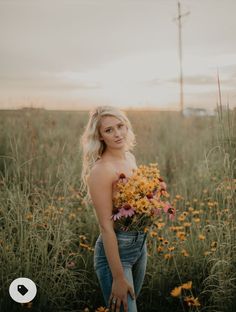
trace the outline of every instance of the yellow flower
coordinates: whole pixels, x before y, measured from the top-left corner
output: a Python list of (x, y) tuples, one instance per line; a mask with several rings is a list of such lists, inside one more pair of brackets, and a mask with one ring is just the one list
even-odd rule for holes
[(183, 223), (183, 226), (186, 227), (190, 227), (191, 225), (191, 223), (190, 222), (187, 222)]
[(193, 296), (188, 296), (184, 298), (184, 300), (187, 304), (189, 306), (193, 306), (198, 307), (200, 306), (200, 302), (199, 302), (198, 298), (194, 298)]
[(174, 197), (178, 200), (182, 198), (182, 196), (178, 194)]
[(28, 221), (32, 221), (33, 219), (33, 214), (32, 213), (28, 213), (26, 216), (26, 218)]
[(215, 241), (214, 240), (211, 244), (211, 247), (214, 248), (217, 246), (217, 242)]
[(101, 307), (98, 308), (94, 311), (97, 312), (109, 312), (109, 309), (106, 308), (101, 306)]
[(179, 297), (180, 296), (182, 291), (182, 287), (180, 285), (179, 287), (175, 287), (171, 292), (172, 293), (170, 293), (172, 297)]
[(163, 246), (159, 246), (158, 245), (157, 250), (159, 253), (163, 251), (164, 249), (164, 247)]
[(182, 241), (186, 240), (186, 237), (185, 232), (178, 231), (176, 234), (177, 238), (178, 238)]
[(198, 235), (199, 240), (205, 240), (205, 236), (201, 234)]
[(164, 257), (167, 261), (168, 260), (172, 258), (173, 256), (174, 255), (167, 253), (169, 254), (165, 254)]
[(188, 257), (189, 255), (189, 254), (184, 248), (181, 252), (181, 253), (184, 257)]
[(182, 222), (184, 221), (186, 217), (182, 214), (182, 215), (179, 216), (178, 219), (181, 223)]
[(182, 288), (188, 290), (192, 288), (192, 281), (188, 281), (188, 282), (181, 285)]
[(26, 303), (21, 303), (21, 306), (28, 309), (31, 309), (33, 304), (32, 302), (28, 302)]
[(70, 219), (68, 220), (72, 220), (76, 219), (76, 214), (74, 213), (70, 213), (68, 218)]

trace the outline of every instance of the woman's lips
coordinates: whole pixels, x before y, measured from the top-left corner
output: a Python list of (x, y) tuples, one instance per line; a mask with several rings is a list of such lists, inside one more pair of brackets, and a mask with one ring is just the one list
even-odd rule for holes
[(123, 139), (119, 139), (119, 140), (114, 141), (117, 143), (121, 143)]

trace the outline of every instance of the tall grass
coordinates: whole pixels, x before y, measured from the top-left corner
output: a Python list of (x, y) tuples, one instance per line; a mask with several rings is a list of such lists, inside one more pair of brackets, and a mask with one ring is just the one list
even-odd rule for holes
[[(88, 116), (85, 112), (52, 112), (40, 110), (25, 110), (0, 113), (0, 213), (0, 260), (1, 264), (0, 303), (0, 311), (20, 311), (28, 308), (13, 302), (8, 294), (8, 287), (13, 279), (22, 276), (29, 277), (37, 283), (38, 293), (31, 307), (31, 311), (85, 311), (93, 311), (104, 302), (93, 268), (93, 246), (99, 231), (93, 208), (87, 204), (79, 190), (80, 185), (81, 153), (79, 149), (79, 139)], [(144, 284), (138, 303), (139, 311), (233, 311), (236, 305), (234, 296), (236, 284), (235, 266), (236, 262), (235, 247), (235, 186), (236, 182), (235, 169), (236, 142), (235, 135), (235, 111), (223, 110), (220, 102), (217, 116), (184, 118), (173, 112), (127, 112), (137, 137), (135, 152), (138, 163), (158, 162), (163, 177), (167, 183), (171, 201), (178, 211), (176, 220), (172, 223), (167, 220), (159, 220), (148, 236), (148, 266)], [(192, 281), (192, 289), (183, 291), (181, 296), (175, 298), (170, 294), (172, 289), (190, 280)], [(190, 295), (199, 298), (200, 306), (189, 306), (184, 299)]]

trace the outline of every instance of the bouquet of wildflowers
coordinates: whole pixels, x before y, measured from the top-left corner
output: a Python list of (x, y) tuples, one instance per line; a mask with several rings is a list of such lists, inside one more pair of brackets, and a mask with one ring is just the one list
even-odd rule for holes
[(143, 165), (139, 166), (133, 173), (131, 177), (127, 178), (125, 174), (121, 173), (117, 182), (115, 194), (113, 200), (113, 213), (111, 217), (114, 220), (117, 227), (125, 231), (132, 230), (142, 231), (146, 227), (151, 225), (163, 213), (167, 215), (171, 221), (175, 216), (175, 210), (167, 200), (169, 196), (166, 189), (166, 184), (160, 176), (160, 172), (156, 164), (151, 164), (147, 166)]

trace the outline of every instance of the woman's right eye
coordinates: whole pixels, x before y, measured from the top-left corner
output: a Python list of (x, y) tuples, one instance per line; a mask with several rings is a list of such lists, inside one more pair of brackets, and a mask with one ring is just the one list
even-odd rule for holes
[(112, 129), (108, 129), (104, 132), (109, 133), (113, 130)]

